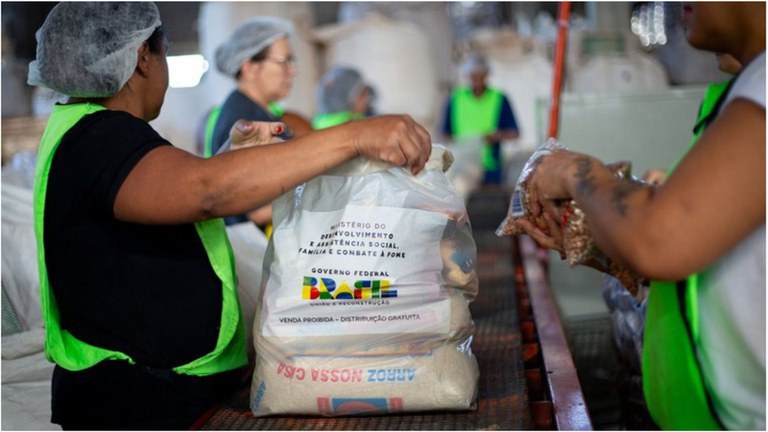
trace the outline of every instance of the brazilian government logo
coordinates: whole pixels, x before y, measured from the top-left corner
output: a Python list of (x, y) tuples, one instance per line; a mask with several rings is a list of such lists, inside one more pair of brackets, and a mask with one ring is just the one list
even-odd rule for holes
[(390, 281), (387, 279), (357, 280), (351, 287), (347, 282), (343, 280), (339, 282), (331, 278), (319, 278), (311, 276), (305, 276), (303, 279), (302, 300), (343, 300), (392, 298), (397, 297), (397, 290), (390, 289)]

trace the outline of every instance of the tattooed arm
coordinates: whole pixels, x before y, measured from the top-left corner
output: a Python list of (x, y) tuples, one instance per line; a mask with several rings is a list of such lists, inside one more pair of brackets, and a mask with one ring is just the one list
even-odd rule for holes
[(663, 186), (656, 188), (638, 188), (616, 179), (602, 162), (587, 155), (561, 150), (543, 158), (531, 181), (532, 200), (535, 214), (544, 211), (560, 221), (557, 204), (561, 199), (573, 198), (585, 213), (591, 231), (598, 245), (610, 258), (651, 279), (679, 279), (708, 266), (765, 222), (765, 113), (753, 104), (739, 100), (730, 104), (719, 119), (711, 125)]

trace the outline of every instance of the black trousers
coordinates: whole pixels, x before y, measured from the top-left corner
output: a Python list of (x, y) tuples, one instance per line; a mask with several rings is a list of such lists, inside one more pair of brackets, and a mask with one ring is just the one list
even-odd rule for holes
[(202, 377), (176, 374), (168, 370), (159, 371), (132, 365), (125, 361), (108, 360), (82, 371), (74, 372), (56, 366), (52, 377), (52, 422), (60, 425), (66, 430), (187, 430), (207, 411), (223, 401), (237, 390), (242, 383), (243, 369)]

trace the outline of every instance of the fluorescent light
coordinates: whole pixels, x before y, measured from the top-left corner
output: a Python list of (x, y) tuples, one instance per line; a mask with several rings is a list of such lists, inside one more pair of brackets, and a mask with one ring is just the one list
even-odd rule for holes
[(198, 85), (202, 77), (209, 68), (209, 62), (201, 55), (184, 55), (180, 56), (171, 56), (167, 57), (167, 61), (169, 70), (169, 86), (172, 88), (185, 88), (194, 87)]

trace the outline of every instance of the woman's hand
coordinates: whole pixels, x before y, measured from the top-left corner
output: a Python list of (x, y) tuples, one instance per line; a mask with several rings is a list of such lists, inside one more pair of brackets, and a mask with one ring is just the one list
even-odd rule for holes
[(547, 232), (537, 226), (529, 221), (524, 219), (517, 220), (515, 223), (521, 228), (540, 245), (549, 249), (556, 250), (560, 255), (561, 259), (565, 259), (565, 253), (563, 243), (563, 229), (550, 215), (545, 213), (543, 218), (547, 226)]
[(548, 214), (555, 220), (559, 220), (561, 216), (561, 203), (565, 200), (588, 196), (594, 193), (600, 181), (605, 177), (613, 178), (612, 173), (602, 162), (595, 158), (587, 155), (566, 150), (556, 150), (549, 155), (543, 156), (532, 174), (529, 184), (529, 190), (532, 216), (538, 216), (543, 212)]
[(268, 122), (254, 121), (238, 120), (233, 126), (230, 131), (231, 149), (234, 150), (260, 145), (268, 144), (281, 141), (278, 136), (285, 131), (286, 125), (281, 122)]
[(342, 127), (350, 126), (354, 145), (357, 154), (374, 160), (386, 162), (392, 165), (410, 168), (412, 173), (416, 174), (422, 170), (430, 156), (431, 150), (431, 137), (425, 128), (417, 123), (409, 115), (386, 115), (384, 116), (377, 116), (342, 125)]

